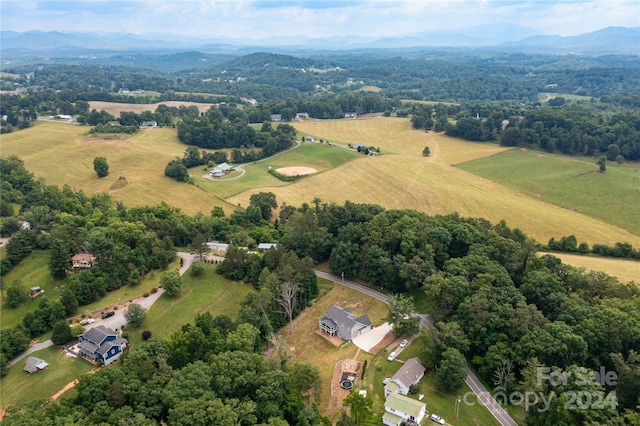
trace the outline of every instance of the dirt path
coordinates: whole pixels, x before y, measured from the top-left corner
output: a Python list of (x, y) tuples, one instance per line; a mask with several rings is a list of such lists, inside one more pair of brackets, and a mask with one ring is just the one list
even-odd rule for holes
[[(51, 399), (53, 401), (57, 400), (60, 396), (70, 389), (74, 387), (78, 382), (78, 379), (75, 379), (75, 380), (71, 382), (66, 385), (52, 396)], [(92, 374), (96, 373), (99, 369), (100, 368), (94, 368), (88, 372), (88, 374)]]

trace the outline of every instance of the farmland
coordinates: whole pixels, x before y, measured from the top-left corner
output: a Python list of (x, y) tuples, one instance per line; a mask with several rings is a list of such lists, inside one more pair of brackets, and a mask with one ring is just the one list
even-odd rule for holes
[[(550, 237), (574, 234), (580, 242), (613, 244), (618, 241), (626, 241), (636, 246), (640, 246), (640, 237), (622, 228), (594, 218), (587, 214), (558, 206), (512, 188), (452, 166), (503, 152), (505, 148), (493, 144), (469, 142), (436, 134), (413, 130), (408, 120), (396, 118), (373, 118), (364, 120), (336, 120), (295, 123), (295, 127), (301, 132), (335, 143), (344, 144), (362, 142), (369, 146), (380, 147), (382, 154), (378, 157), (363, 157), (324, 173), (312, 175), (293, 184), (284, 186), (262, 187), (260, 191), (272, 191), (280, 202), (297, 205), (317, 197), (324, 201), (340, 203), (349, 200), (353, 202), (376, 203), (388, 208), (397, 209), (409, 208), (433, 214), (448, 214), (456, 212), (464, 216), (483, 217), (495, 222), (505, 219), (510, 226), (519, 228), (540, 241), (546, 242)], [(226, 199), (233, 204), (247, 205), (250, 195), (259, 191), (248, 189), (244, 192)], [(431, 156), (425, 158), (420, 154), (425, 146), (430, 146)]]
[[(620, 241), (640, 246), (640, 239), (633, 227), (635, 216), (623, 207), (616, 213), (616, 204), (629, 205), (628, 200), (620, 203), (620, 198), (637, 180), (635, 168), (611, 166), (606, 174), (587, 174), (583, 178), (595, 181), (586, 186), (569, 186), (564, 192), (573, 197), (582, 197), (585, 207), (565, 208), (540, 195), (538, 190), (525, 191), (515, 185), (514, 180), (481, 177), (466, 170), (471, 163), (458, 167), (451, 167), (482, 158), (489, 162), (495, 161), (504, 167), (493, 167), (505, 176), (508, 170), (529, 167), (522, 164), (507, 168), (497, 155), (512, 156), (523, 155), (524, 161), (537, 161), (537, 154), (503, 153), (506, 149), (494, 144), (469, 142), (436, 134), (413, 130), (408, 119), (378, 117), (369, 119), (308, 121), (294, 124), (298, 131), (335, 144), (363, 143), (381, 148), (382, 156), (366, 157), (347, 150), (306, 143), (301, 147), (262, 162), (244, 165), (247, 174), (237, 179), (214, 181), (198, 178), (205, 173), (203, 168), (193, 171), (197, 186), (178, 183), (164, 176), (163, 171), (168, 161), (183, 154), (185, 147), (177, 141), (175, 129), (163, 128), (145, 129), (131, 136), (91, 137), (86, 128), (58, 123), (39, 123), (33, 128), (3, 136), (3, 155), (19, 155), (36, 176), (45, 178), (47, 183), (61, 186), (67, 184), (86, 193), (107, 192), (127, 206), (155, 205), (163, 201), (179, 207), (188, 214), (208, 213), (216, 206), (221, 206), (229, 214), (237, 205), (246, 206), (252, 193), (272, 191), (279, 202), (297, 206), (316, 197), (326, 202), (352, 202), (375, 203), (394, 209), (414, 209), (432, 214), (448, 214), (456, 212), (464, 216), (483, 217), (495, 222), (505, 219), (510, 226), (519, 228), (543, 243), (550, 238), (573, 234), (582, 242), (611, 244)], [(278, 180), (267, 173), (268, 167), (312, 166), (320, 172), (290, 184)], [(98, 180), (92, 166), (92, 159), (97, 156), (106, 156), (110, 167), (110, 176)], [(613, 206), (600, 218), (589, 210), (588, 204), (599, 197), (599, 206)], [(607, 191), (593, 192), (580, 189), (596, 183), (595, 179), (607, 180)], [(430, 146), (431, 156), (425, 158), (420, 154), (425, 146)], [(561, 156), (563, 164), (581, 161)], [(583, 162), (581, 167), (592, 170), (594, 166)], [(556, 198), (564, 198), (563, 192), (558, 192)], [(619, 198), (608, 199), (609, 193)]]
[(554, 155), (539, 152), (514, 149), (500, 154), (476, 160), (460, 165), (462, 169), (512, 188), (532, 197), (554, 204), (564, 208), (577, 211), (629, 230), (638, 236), (640, 232), (640, 166), (631, 164), (621, 166), (610, 162), (605, 173), (598, 173), (595, 159)]
[(160, 103), (148, 104), (136, 104), (111, 102), (93, 101), (89, 103), (91, 110), (95, 109), (99, 111), (103, 110), (117, 117), (119, 116), (121, 112), (134, 112), (139, 114), (145, 111), (155, 112), (155, 111), (160, 104), (170, 107), (178, 107), (183, 106), (187, 107), (196, 105), (201, 113), (205, 112), (215, 105), (211, 103), (203, 103), (180, 101), (164, 101)]
[[(228, 213), (234, 210), (233, 206), (195, 186), (182, 184), (164, 176), (164, 169), (167, 163), (176, 157), (182, 157), (185, 147), (177, 141), (175, 129), (163, 128), (146, 129), (130, 136), (111, 136), (93, 137), (88, 134), (88, 127), (57, 123), (39, 123), (32, 128), (6, 135), (2, 139), (2, 156), (16, 155), (23, 159), (27, 168), (37, 177), (44, 177), (47, 183), (61, 187), (66, 185), (89, 194), (100, 192), (108, 193), (128, 207), (151, 205), (156, 205), (163, 201), (171, 205), (178, 206), (186, 213), (209, 212), (216, 206), (220, 206)], [(109, 176), (99, 179), (93, 169), (93, 159), (97, 156), (105, 156), (109, 165)]]

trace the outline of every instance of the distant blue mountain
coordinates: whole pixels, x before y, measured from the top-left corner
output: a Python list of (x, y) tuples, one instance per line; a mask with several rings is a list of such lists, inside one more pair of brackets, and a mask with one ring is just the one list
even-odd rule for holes
[(138, 53), (155, 54), (194, 50), (211, 54), (237, 54), (263, 50), (294, 51), (302, 49), (321, 50), (382, 49), (444, 47), (487, 47), (526, 52), (561, 54), (575, 53), (595, 55), (612, 54), (625, 54), (640, 55), (640, 28), (611, 27), (585, 34), (569, 37), (539, 34), (533, 29), (507, 23), (501, 23), (442, 31), (430, 31), (386, 37), (348, 36), (323, 38), (295, 37), (277, 37), (258, 40), (236, 39), (222, 37), (210, 38), (180, 37), (166, 34), (136, 35), (125, 33), (71, 33), (32, 31), (21, 33), (9, 31), (0, 31), (0, 45), (3, 59), (13, 57), (35, 57), (39, 56), (68, 57), (92, 53), (99, 54)]

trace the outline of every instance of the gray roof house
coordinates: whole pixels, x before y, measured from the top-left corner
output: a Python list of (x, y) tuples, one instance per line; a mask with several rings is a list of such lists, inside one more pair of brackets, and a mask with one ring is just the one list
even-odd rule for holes
[(117, 335), (113, 330), (102, 325), (99, 325), (88, 330), (84, 333), (78, 336), (80, 342), (79, 347), (82, 356), (89, 359), (94, 362), (101, 362), (107, 366), (111, 364), (117, 360), (123, 352), (127, 345), (127, 340)]
[(350, 308), (341, 308), (337, 306), (331, 306), (328, 310), (319, 320), (319, 329), (323, 332), (332, 336), (338, 336), (344, 340), (350, 340), (359, 335), (367, 331), (371, 330), (372, 326), (371, 322), (366, 314), (358, 318), (352, 313)]
[(418, 384), (424, 375), (426, 370), (418, 358), (412, 358), (407, 360), (385, 385), (385, 398), (392, 394), (408, 395), (410, 386)]
[(35, 372), (41, 371), (47, 368), (48, 366), (48, 362), (47, 364), (44, 360), (34, 357), (28, 357), (25, 363), (24, 371), (28, 372), (28, 373), (32, 374)]

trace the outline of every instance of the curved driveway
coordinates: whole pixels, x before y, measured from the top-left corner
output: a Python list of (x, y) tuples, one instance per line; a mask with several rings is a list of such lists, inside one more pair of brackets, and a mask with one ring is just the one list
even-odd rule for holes
[[(467, 374), (465, 381), (482, 405), (486, 406), (489, 411), (500, 424), (504, 426), (518, 426), (517, 424), (492, 396), (469, 368), (465, 366), (465, 370)], [(381, 301), (386, 304), (389, 304), (389, 298), (384, 294), (365, 286), (322, 271), (315, 270), (316, 276), (326, 279), (353, 289)], [(429, 328), (433, 327), (433, 321), (427, 313), (420, 315), (420, 328)]]
[[(99, 325), (103, 325), (114, 330), (121, 329), (126, 323), (123, 313), (124, 310), (114, 310), (115, 314), (111, 317), (106, 319), (96, 318), (97, 321), (84, 327), (87, 330)], [(53, 346), (53, 342), (48, 340), (34, 344), (23, 353), (14, 359), (7, 363), (7, 368), (9, 368), (30, 354), (43, 349)], [(160, 297), (164, 293), (164, 289), (159, 288), (157, 292), (149, 295), (138, 302), (141, 306), (148, 310)], [(184, 259), (183, 264), (178, 271), (182, 276), (189, 268), (195, 259), (196, 255), (184, 252), (177, 252), (176, 255)], [(102, 310), (110, 309), (112, 307), (106, 307)]]

